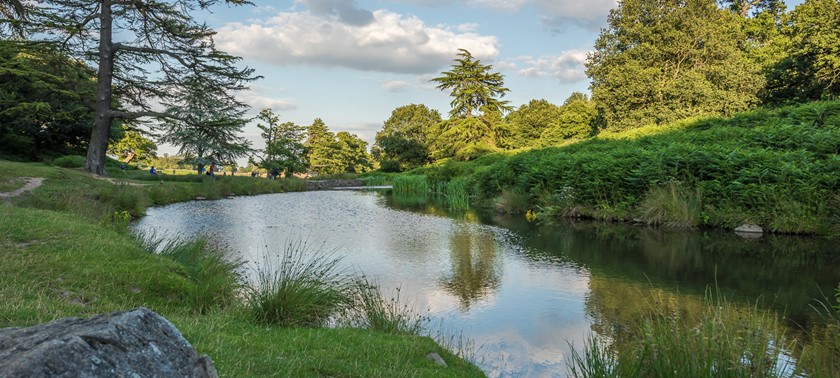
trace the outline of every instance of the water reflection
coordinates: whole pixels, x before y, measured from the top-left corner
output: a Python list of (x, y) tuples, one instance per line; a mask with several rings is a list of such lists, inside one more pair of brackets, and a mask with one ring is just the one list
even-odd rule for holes
[(134, 228), (168, 237), (203, 234), (225, 243), (232, 252), (249, 261), (260, 261), (263, 254), (282, 248), (290, 239), (305, 238), (328, 249), (338, 249), (347, 267), (377, 278), (386, 290), (402, 287), (402, 294), (421, 310), (429, 309), (431, 317), (445, 320), (447, 328), (461, 331), (479, 345), (479, 365), (492, 376), (563, 377), (570, 343), (579, 347), (591, 332), (620, 339), (655, 297), (665, 304), (678, 301), (698, 309), (707, 288), (716, 288), (748, 309), (761, 297), (760, 306), (785, 312), (789, 323), (806, 326), (817, 320), (809, 305), (823, 293), (830, 293), (840, 280), (840, 242), (812, 238), (768, 237), (748, 241), (727, 233), (703, 232), (665, 232), (626, 226), (580, 222), (549, 226), (527, 223), (522, 216), (511, 217), (472, 211), (449, 212), (447, 206), (428, 199), (401, 199), (378, 193), (344, 192), (308, 192), (270, 195), (178, 204), (149, 210)]
[(459, 298), (463, 311), (468, 310), (473, 302), (495, 291), (500, 283), (500, 276), (502, 271), (501, 262), (497, 257), (498, 253), (498, 244), (493, 233), (481, 232), (477, 233), (473, 232), (467, 227), (455, 226), (449, 236), (449, 245), (451, 264), (451, 271), (442, 280), (442, 286)]

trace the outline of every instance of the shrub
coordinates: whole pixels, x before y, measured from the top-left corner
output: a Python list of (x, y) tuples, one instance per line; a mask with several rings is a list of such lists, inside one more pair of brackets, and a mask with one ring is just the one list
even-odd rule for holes
[(64, 168), (80, 168), (84, 167), (86, 163), (86, 159), (84, 156), (74, 155), (70, 155), (57, 158), (53, 160), (53, 165)]

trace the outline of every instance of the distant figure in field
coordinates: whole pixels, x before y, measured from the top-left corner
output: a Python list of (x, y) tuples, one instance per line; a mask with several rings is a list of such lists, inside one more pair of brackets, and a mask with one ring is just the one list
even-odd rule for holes
[(121, 163), (120, 167), (123, 173), (124, 173), (126, 169), (126, 165), (125, 163)]
[(251, 171), (251, 175), (252, 179), (254, 177), (256, 177), (257, 172), (255, 171), (257, 170), (253, 170)]
[(215, 175), (215, 162), (211, 163), (209, 168), (208, 173), (211, 177), (214, 177)]
[(149, 172), (149, 173), (153, 175), (157, 174), (157, 172), (154, 166), (151, 166)]

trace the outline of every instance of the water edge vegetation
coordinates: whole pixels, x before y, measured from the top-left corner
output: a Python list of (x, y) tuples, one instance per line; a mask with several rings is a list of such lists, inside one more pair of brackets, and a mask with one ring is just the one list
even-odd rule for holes
[[(455, 355), (429, 337), (359, 328), (283, 327), (253, 321), (253, 312), (239, 300), (236, 263), (221, 258), (208, 240), (196, 240), (186, 243), (157, 242), (153, 236), (135, 237), (128, 232), (128, 220), (143, 214), (147, 206), (197, 198), (223, 198), (232, 194), (252, 194), (299, 190), (303, 187), (296, 180), (264, 180), (241, 177), (220, 177), (214, 180), (198, 176), (153, 177), (147, 173), (134, 179), (100, 179), (76, 169), (66, 169), (40, 163), (19, 163), (3, 161), (0, 180), (11, 188), (23, 177), (45, 177), (44, 185), (29, 193), (8, 199), (0, 205), (0, 217), (10, 221), (0, 222), (0, 269), (2, 306), (0, 310), (0, 327), (32, 325), (67, 316), (84, 317), (113, 310), (144, 306), (161, 314), (174, 323), (199, 352), (211, 355), (221, 376), (395, 376), (407, 374), (415, 376), (484, 376), (479, 369)], [(425, 357), (432, 351), (442, 356), (450, 366), (441, 368)]]

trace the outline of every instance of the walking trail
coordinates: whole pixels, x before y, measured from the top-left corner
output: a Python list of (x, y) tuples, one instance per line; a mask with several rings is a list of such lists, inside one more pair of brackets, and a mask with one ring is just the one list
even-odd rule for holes
[(18, 196), (27, 191), (31, 191), (40, 186), (43, 182), (44, 178), (32, 177), (22, 177), (21, 179), (25, 180), (26, 184), (22, 187), (16, 190), (9, 192), (0, 192), (0, 198), (5, 199)]

